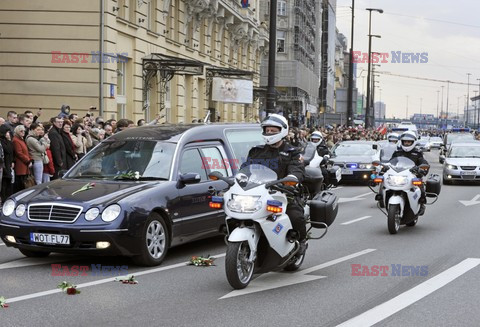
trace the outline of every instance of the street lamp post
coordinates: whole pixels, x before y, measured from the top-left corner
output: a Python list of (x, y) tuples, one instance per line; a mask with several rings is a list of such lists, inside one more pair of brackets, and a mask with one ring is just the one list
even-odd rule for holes
[(437, 126), (438, 128), (439, 113), (439, 92), (441, 91), (437, 90), (436, 93), (437, 91)]
[(448, 116), (449, 104), (449, 85), (450, 81), (447, 81), (447, 94), (446, 111), (446, 119), (445, 124), (447, 128), (448, 126), (448, 120), (449, 114)]
[(406, 120), (408, 120), (408, 100), (409, 96), (407, 94), (406, 99)]
[(355, 0), (352, 0), (352, 11), (351, 34), (351, 45), (350, 49), (349, 72), (348, 86), (347, 105), (347, 126), (353, 126), (353, 103), (352, 105), (353, 99), (353, 61), (354, 55), (353, 57), (354, 34), (354, 10)]
[[(474, 121), (474, 126), (475, 128), (475, 123), (477, 120), (478, 113), (477, 110), (477, 103), (478, 102), (474, 101), (474, 114), (475, 112)], [(474, 93), (474, 99), (477, 95), (477, 92), (479, 91), (473, 91)], [(478, 125), (477, 128), (478, 130)]]
[(276, 47), (276, 34), (277, 12), (277, 0), (270, 0), (270, 18), (269, 41), (269, 50), (268, 73), (268, 82), (266, 100), (266, 111), (267, 115), (270, 113), (274, 113), (276, 104), (275, 103), (275, 75)]
[[(442, 94), (441, 105), (441, 114), (443, 117), (443, 94), (444, 86), (441, 86), (442, 90)], [(440, 126), (441, 124), (441, 118), (440, 120)]]
[(466, 115), (466, 126), (464, 127), (468, 127), (469, 121), (468, 116), (469, 118), (469, 80), (471, 73), (467, 73), (468, 80), (467, 83), (467, 98)]
[[(477, 114), (477, 131), (480, 126), (480, 111)], [(479, 89), (478, 91), (480, 96), (480, 79), (477, 79), (478, 82), (479, 80)], [(480, 110), (480, 108), (479, 106), (477, 109)], [(477, 101), (480, 101), (480, 99), (477, 99)]]
[(365, 124), (367, 128), (372, 127), (371, 120), (370, 94), (370, 84), (371, 64), (371, 38), (374, 37), (380, 38), (380, 35), (372, 35), (371, 32), (371, 15), (372, 11), (376, 11), (380, 13), (384, 13), (382, 9), (368, 8), (365, 9), (369, 11), (369, 32), (368, 36), (369, 38), (368, 59), (367, 81), (367, 96), (366, 107)]

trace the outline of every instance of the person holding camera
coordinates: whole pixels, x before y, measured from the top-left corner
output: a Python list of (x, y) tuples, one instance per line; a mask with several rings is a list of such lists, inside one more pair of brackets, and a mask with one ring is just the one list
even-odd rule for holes
[(92, 139), (88, 130), (84, 130), (82, 126), (79, 124), (75, 124), (72, 126), (71, 133), (72, 141), (73, 141), (75, 148), (75, 153), (77, 154), (78, 160), (82, 158), (87, 152), (87, 149), (91, 148), (93, 143), (92, 144)]

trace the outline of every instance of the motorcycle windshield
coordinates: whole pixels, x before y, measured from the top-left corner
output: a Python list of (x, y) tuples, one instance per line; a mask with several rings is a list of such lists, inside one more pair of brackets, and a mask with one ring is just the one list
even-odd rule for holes
[(247, 190), (272, 181), (278, 180), (277, 173), (268, 167), (258, 164), (251, 164), (239, 170), (238, 174), (236, 176), (236, 181), (243, 189)]
[(304, 150), (303, 156), (305, 162), (309, 162), (314, 158), (316, 150), (316, 146), (314, 144), (310, 143), (308, 143)]
[(391, 168), (398, 173), (412, 168), (416, 165), (415, 164), (411, 159), (404, 157), (395, 157), (389, 161)]

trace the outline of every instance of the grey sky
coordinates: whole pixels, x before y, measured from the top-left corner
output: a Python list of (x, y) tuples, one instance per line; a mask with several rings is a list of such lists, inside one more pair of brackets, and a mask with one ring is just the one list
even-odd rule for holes
[[(364, 8), (380, 8), (384, 10), (383, 14), (372, 12), (372, 34), (380, 34), (381, 38), (372, 38), (372, 51), (389, 53), (396, 51), (421, 53), (428, 52), (428, 63), (389, 63), (384, 63), (378, 70), (397, 74), (466, 83), (463, 85), (449, 84), (449, 112), (456, 113), (458, 103), (462, 114), (467, 90), (467, 73), (471, 73), (470, 80), (470, 98), (479, 90), (480, 68), (480, 0), (400, 0), (395, 1), (367, 0), (355, 0), (355, 28), (354, 51), (368, 52), (368, 12)], [(447, 103), (447, 83), (434, 82), (391, 76), (382, 74), (378, 79), (380, 83), (382, 101), (386, 103), (388, 118), (393, 116), (404, 118), (406, 114), (407, 96), (408, 94), (408, 114), (420, 113), (420, 104), (422, 101), (422, 113), (436, 114), (437, 106), (437, 90), (440, 91), (440, 107), (441, 105), (441, 85), (444, 85), (444, 111)], [(337, 29), (347, 37), (350, 48), (351, 14), (351, 0), (337, 0)], [(357, 76), (365, 69), (361, 76), (366, 76), (367, 64), (358, 64)], [(357, 84), (361, 92), (366, 78), (359, 77)], [(375, 98), (379, 100), (380, 93), (377, 88)]]

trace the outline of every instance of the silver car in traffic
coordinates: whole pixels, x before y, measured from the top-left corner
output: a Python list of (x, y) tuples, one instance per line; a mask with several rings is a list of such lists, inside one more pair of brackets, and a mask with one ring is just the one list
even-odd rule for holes
[(473, 143), (452, 143), (446, 157), (445, 158), (443, 170), (443, 184), (450, 184), (456, 181), (480, 181), (480, 142), (475, 142)]

